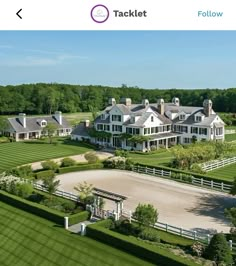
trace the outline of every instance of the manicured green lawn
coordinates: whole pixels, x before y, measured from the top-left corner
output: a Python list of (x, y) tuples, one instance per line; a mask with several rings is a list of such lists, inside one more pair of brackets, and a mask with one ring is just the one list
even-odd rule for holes
[(215, 169), (217, 170), (207, 172), (207, 175), (210, 176), (224, 180), (233, 181), (236, 176), (236, 164), (232, 164), (221, 168)]
[(228, 141), (236, 141), (236, 134), (225, 134), (225, 140)]
[(94, 266), (112, 265), (110, 266), (131, 265), (153, 265), (126, 253), (115, 249), (96, 241), (86, 237), (82, 237), (77, 234), (73, 234), (54, 224), (48, 221), (20, 210), (4, 203), (0, 202), (0, 216), (1, 214), (0, 225), (1, 238), (0, 245), (0, 265), (13, 266), (11, 265), (24, 266), (32, 265), (43, 266), (73, 266), (78, 265), (85, 266), (89, 265)]
[(77, 143), (73, 144), (74, 145), (65, 144), (61, 142), (57, 145), (45, 143), (38, 142), (25, 142), (27, 143), (20, 142), (15, 143), (8, 143), (0, 144), (0, 172), (7, 169), (24, 164), (49, 159), (62, 157), (72, 155), (81, 154), (86, 152), (92, 150)]
[(165, 165), (169, 163), (173, 158), (173, 156), (170, 150), (166, 150), (162, 149), (164, 150), (160, 150), (160, 152), (152, 154), (145, 154), (129, 153), (129, 158), (136, 163), (140, 163), (152, 166)]

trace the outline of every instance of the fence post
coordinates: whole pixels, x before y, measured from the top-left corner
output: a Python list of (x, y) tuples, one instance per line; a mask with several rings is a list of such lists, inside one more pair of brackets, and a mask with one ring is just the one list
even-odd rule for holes
[(184, 235), (183, 234), (183, 228), (181, 226), (180, 231), (180, 236)]
[(213, 190), (214, 186), (214, 182), (215, 181), (211, 180), (211, 187)]
[(224, 183), (222, 181), (221, 186), (221, 190), (224, 191)]
[(201, 186), (203, 186), (203, 178), (201, 178)]
[(168, 232), (168, 224), (166, 224), (166, 232)]
[(68, 230), (69, 222), (69, 218), (68, 217), (64, 217), (64, 227), (67, 231)]
[(155, 175), (155, 168), (153, 168), (153, 175)]
[(161, 176), (163, 176), (163, 168), (161, 171)]
[(233, 245), (233, 244), (232, 240), (229, 240), (229, 246), (231, 251), (232, 251)]
[(83, 222), (81, 225), (81, 234), (83, 237), (86, 233), (86, 226)]
[(145, 173), (147, 173), (147, 165), (145, 168)]
[(131, 224), (132, 220), (132, 211), (130, 209), (129, 214), (129, 221)]
[(196, 240), (197, 236), (197, 232), (195, 231), (193, 231), (194, 235), (194, 240)]
[(209, 234), (207, 234), (207, 244), (211, 243), (210, 242), (210, 238), (211, 239)]
[(169, 173), (169, 177), (171, 177), (171, 170)]
[(138, 164), (137, 171), (138, 173), (139, 171), (139, 166)]

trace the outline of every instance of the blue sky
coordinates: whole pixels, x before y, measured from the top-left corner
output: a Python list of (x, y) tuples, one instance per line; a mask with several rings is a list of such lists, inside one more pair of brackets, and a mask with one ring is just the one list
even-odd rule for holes
[(145, 88), (224, 88), (236, 86), (236, 31), (116, 31), (0, 31), (0, 85), (45, 82), (51, 82), (77, 84), (90, 84), (116, 86), (123, 84)]

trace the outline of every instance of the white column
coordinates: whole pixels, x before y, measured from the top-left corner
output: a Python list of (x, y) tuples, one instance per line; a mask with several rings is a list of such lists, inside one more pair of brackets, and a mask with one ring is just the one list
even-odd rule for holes
[(81, 234), (82, 236), (86, 235), (86, 226), (83, 222), (81, 225)]
[(69, 218), (68, 217), (64, 217), (64, 227), (67, 231), (68, 230), (69, 222)]

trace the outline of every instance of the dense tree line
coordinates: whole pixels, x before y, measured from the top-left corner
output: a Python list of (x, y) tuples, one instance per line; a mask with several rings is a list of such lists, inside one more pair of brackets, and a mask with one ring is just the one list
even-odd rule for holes
[(218, 112), (236, 112), (236, 88), (232, 88), (223, 90), (217, 89), (198, 89), (194, 90), (178, 89), (163, 90), (159, 89), (141, 89), (137, 87), (127, 87), (125, 84), (120, 87), (92, 86), (73, 85), (61, 84), (49, 84), (39, 83), (37, 84), (26, 84), (14, 86), (0, 86), (0, 114), (16, 114), (20, 112), (24, 112), (28, 114), (49, 114), (57, 110), (61, 110), (63, 112), (93, 111), (103, 109), (107, 104), (109, 97), (114, 97), (117, 101), (122, 97), (130, 97), (133, 103), (140, 103), (142, 99), (146, 98), (151, 102), (155, 102), (158, 98), (162, 97), (166, 102), (170, 102), (172, 98), (176, 96), (180, 98), (181, 105), (202, 106), (203, 100), (207, 98), (211, 99), (213, 102), (214, 110)]

